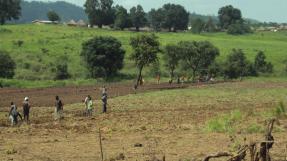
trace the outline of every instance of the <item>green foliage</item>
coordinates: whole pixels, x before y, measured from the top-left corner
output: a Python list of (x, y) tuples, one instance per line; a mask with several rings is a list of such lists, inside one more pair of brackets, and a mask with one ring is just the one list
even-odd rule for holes
[(86, 63), (87, 63), (88, 68), (92, 77), (96, 78), (97, 77), (101, 77), (108, 78), (115, 75), (123, 66), (123, 63), (125, 52), (126, 51), (122, 49), (122, 46), (120, 42), (116, 39), (112, 37), (105, 37), (99, 36), (101, 37), (93, 37), (95, 38), (89, 40), (82, 45), (82, 51), (81, 55)]
[(228, 29), (230, 25), (235, 24), (239, 21), (243, 20), (242, 19), (241, 11), (239, 9), (235, 8), (231, 5), (226, 5), (228, 6), (225, 6), (219, 9), (218, 13), (218, 17), (220, 22), (220, 25), (222, 29)]
[(256, 133), (260, 133), (264, 132), (264, 128), (260, 125), (257, 124), (257, 123), (253, 123), (247, 127), (246, 132), (250, 134)]
[(139, 31), (139, 28), (144, 26), (147, 22), (146, 15), (141, 5), (137, 5), (136, 7), (132, 7), (130, 10), (130, 14), (132, 25), (132, 26), (136, 28), (136, 31)]
[(7, 52), (1, 51), (0, 52), (0, 78), (13, 78), (13, 77), (15, 73), (14, 71), (16, 67), (16, 65), (14, 61)]
[(228, 56), (226, 61), (224, 65), (224, 76), (230, 79), (234, 79), (245, 76), (256, 75), (256, 71), (254, 68), (253, 64), (247, 61), (245, 54), (241, 49), (233, 49), (229, 56)]
[(149, 19), (150, 24), (152, 28), (156, 31), (160, 31), (163, 26), (162, 26), (165, 16), (165, 14), (162, 8), (158, 8), (160, 9), (155, 10), (157, 9), (150, 9), (152, 10), (148, 13)]
[(186, 11), (184, 7), (180, 5), (172, 4), (169, 3), (162, 6), (164, 7), (162, 7), (165, 17), (164, 16), (163, 26), (165, 28), (170, 30), (168, 31), (172, 31), (183, 30), (187, 29), (189, 17), (189, 13)]
[(177, 45), (169, 44), (165, 46), (164, 54), (163, 59), (165, 63), (166, 68), (169, 70), (170, 76), (170, 81), (173, 81), (174, 76), (174, 72), (176, 68), (177, 67), (181, 57), (180, 56), (179, 50), (180, 52), (180, 47)]
[(62, 64), (58, 64), (56, 67), (56, 74), (55, 79), (58, 80), (62, 80), (69, 79), (71, 76), (68, 71), (68, 67), (67, 63), (60, 63)]
[(153, 77), (155, 77), (162, 74), (161, 73), (160, 65), (159, 61), (157, 61), (153, 63), (152, 64), (150, 71), (150, 75)]
[(116, 10), (115, 15), (116, 16), (115, 20), (115, 24), (114, 24), (116, 28), (118, 28), (122, 30), (125, 28), (129, 27), (130, 25), (130, 19), (126, 9), (122, 6), (116, 6), (115, 9)]
[(243, 117), (241, 111), (237, 110), (235, 110), (230, 113), (231, 114), (227, 114), (220, 116), (218, 116), (214, 118), (207, 121), (205, 125), (205, 130), (208, 132), (215, 132), (226, 133), (224, 132), (232, 133), (235, 131), (235, 127), (237, 123), (241, 121)]
[(60, 21), (61, 19), (58, 14), (54, 11), (49, 11), (47, 14), (47, 16), (49, 20), (54, 22), (55, 21)]
[(88, 15), (88, 20), (89, 18), (90, 25), (95, 26), (93, 25), (98, 25), (99, 28), (102, 28), (103, 25), (109, 25), (113, 24), (115, 15), (114, 11), (112, 7), (113, 3), (113, 0), (86, 0), (85, 4), (84, 5), (86, 14)]
[(286, 108), (283, 102), (280, 102), (278, 106), (277, 105), (273, 112), (276, 117), (283, 117), (287, 116), (286, 109)]
[(147, 34), (145, 35), (139, 35), (135, 37), (132, 37), (130, 41), (130, 45), (132, 46), (133, 50), (132, 54), (131, 55), (131, 60), (135, 61), (135, 63), (139, 71), (138, 77), (137, 80), (137, 86), (142, 76), (142, 71), (144, 67), (149, 65), (157, 61), (158, 60), (158, 56), (157, 55), (160, 51), (160, 44), (157, 37), (153, 34)]
[(10, 20), (15, 19), (15, 20), (19, 19), (19, 18), (21, 14), (21, 5), (20, 7), (21, 0), (1, 0), (0, 3), (0, 25), (4, 25), (7, 20)]
[(252, 32), (249, 26), (250, 25), (245, 24), (243, 20), (242, 20), (240, 21), (239, 21), (235, 23), (228, 26), (227, 33), (229, 34), (236, 35), (240, 35), (248, 33), (251, 33)]
[(198, 18), (199, 19), (195, 19), (192, 23), (192, 29), (191, 29), (193, 33), (199, 34), (204, 30), (205, 24), (202, 20)]
[(266, 62), (266, 57), (263, 51), (258, 51), (257, 56), (256, 54), (254, 65), (256, 70), (261, 73), (272, 73), (273, 71), (273, 64), (272, 66), (271, 62)]
[(215, 32), (217, 30), (216, 27), (216, 26), (213, 19), (210, 17), (209, 17), (207, 22), (205, 24), (204, 31), (209, 32)]
[(212, 63), (214, 63), (216, 57), (220, 54), (218, 49), (214, 45), (207, 41), (198, 41), (200, 42), (192, 41), (183, 41), (179, 43), (181, 54), (182, 63), (187, 67), (192, 70), (193, 82), (199, 73), (203, 71), (207, 71), (209, 67)]

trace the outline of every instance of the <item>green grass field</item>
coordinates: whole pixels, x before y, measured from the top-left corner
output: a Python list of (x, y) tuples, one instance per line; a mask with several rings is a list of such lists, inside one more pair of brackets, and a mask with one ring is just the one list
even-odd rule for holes
[[(134, 36), (139, 33), (127, 31), (114, 31), (102, 29), (95, 29), (47, 25), (37, 25), (29, 24), (27, 25), (12, 25), (0, 26), (0, 50), (4, 50), (9, 52), (17, 64), (15, 79), (26, 80), (53, 80), (55, 65), (63, 60), (67, 60), (70, 74), (72, 75), (72, 79), (86, 79), (87, 71), (80, 57), (81, 47), (83, 42), (95, 36), (113, 36), (121, 41), (126, 52), (125, 63), (121, 73), (129, 75), (136, 75), (136, 69), (133, 63), (129, 60), (129, 56), (132, 51), (129, 43), (130, 37)], [(160, 40), (162, 48), (169, 43), (176, 43), (183, 40), (197, 40), (195, 41), (207, 40), (211, 42), (220, 49), (221, 56), (218, 59), (222, 61), (233, 48), (239, 48), (244, 50), (250, 60), (253, 60), (258, 50), (264, 50), (267, 57), (267, 60), (272, 62), (275, 67), (275, 71), (274, 76), (283, 76), (285, 66), (283, 62), (287, 57), (285, 56), (287, 43), (287, 32), (279, 32), (275, 33), (271, 32), (258, 33), (240, 36), (233, 36), (222, 33), (212, 33), (197, 35), (187, 32), (183, 33), (156, 33)], [(20, 40), (24, 42), (20, 48), (14, 43)], [(161, 69), (163, 73), (167, 73), (163, 66), (163, 62), (161, 62)], [(148, 75), (149, 68), (143, 74)]]

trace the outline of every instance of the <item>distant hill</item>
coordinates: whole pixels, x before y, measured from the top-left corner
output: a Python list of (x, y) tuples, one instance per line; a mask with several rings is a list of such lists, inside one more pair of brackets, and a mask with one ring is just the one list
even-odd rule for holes
[(21, 2), (22, 12), (22, 17), (18, 20), (12, 22), (21, 23), (31, 23), (31, 21), (38, 19), (43, 20), (47, 20), (47, 12), (52, 10), (58, 13), (61, 18), (62, 21), (64, 22), (68, 21), (72, 19), (77, 20), (84, 19), (82, 20), (87, 20), (87, 17), (85, 13), (83, 8), (80, 7), (73, 4), (62, 1), (52, 2), (41, 2), (35, 1), (29, 2), (23, 1)]

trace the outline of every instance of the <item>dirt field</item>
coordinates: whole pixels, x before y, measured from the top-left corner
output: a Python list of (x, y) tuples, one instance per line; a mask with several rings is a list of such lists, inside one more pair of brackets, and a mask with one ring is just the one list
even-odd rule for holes
[[(78, 103), (82, 101), (87, 95), (91, 95), (93, 98), (98, 99), (100, 98), (101, 90), (102, 86), (86, 86), (82, 87), (66, 87), (58, 88), (54, 87), (52, 88), (30, 89), (22, 89), (4, 88), (0, 89), (0, 107), (9, 107), (11, 101), (17, 102), (15, 103), (21, 106), (21, 102), (23, 102), (24, 97), (29, 96), (32, 106), (37, 107), (44, 107), (53, 106), (55, 97), (57, 95), (61, 97), (65, 104), (69, 104)], [(115, 83), (106, 84), (108, 91), (109, 97), (116, 97), (134, 93), (133, 86), (132, 84)], [(156, 90), (166, 89), (183, 88), (187, 85), (182, 85), (174, 84), (170, 85), (167, 83), (163, 83), (159, 85), (157, 84), (147, 84), (141, 87), (137, 91), (137, 93)]]
[[(254, 123), (264, 126), (265, 114), (274, 107), (278, 101), (285, 97), (286, 89), (287, 83), (243, 83), (228, 83), (204, 86), (191, 87), (184, 89), (168, 90), (116, 97), (109, 100), (109, 114), (101, 114), (101, 102), (96, 100), (96, 113), (92, 118), (83, 117), (83, 104), (74, 104), (65, 106), (65, 119), (60, 122), (53, 120), (54, 107), (38, 108), (33, 108), (30, 125), (22, 124), (18, 127), (10, 127), (7, 118), (7, 108), (1, 110), (0, 115), (0, 160), (21, 160), (67, 161), (71, 160), (100, 161), (99, 128), (102, 132), (104, 156), (105, 160), (148, 161), (155, 157), (160, 158), (166, 156), (167, 161), (198, 161), (208, 154), (220, 151), (229, 151), (239, 144), (262, 140), (263, 134), (255, 128), (255, 132), (245, 132)], [(236, 121), (234, 127), (234, 132), (208, 132), (204, 130), (208, 120), (223, 114), (228, 114), (234, 110), (242, 110), (241, 118)], [(272, 157), (275, 161), (284, 161), (287, 155), (287, 132), (287, 119), (282, 117), (273, 134), (276, 141), (271, 151)], [(155, 89), (150, 86), (150, 90)]]

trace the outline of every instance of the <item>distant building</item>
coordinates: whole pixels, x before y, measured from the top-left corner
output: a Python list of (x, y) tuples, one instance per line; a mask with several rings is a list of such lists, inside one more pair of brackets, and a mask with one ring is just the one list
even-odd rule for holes
[(59, 24), (59, 22), (58, 21), (54, 21), (40, 20), (35, 20), (31, 22), (34, 24)]
[(74, 20), (70, 20), (67, 24), (69, 26), (77, 26), (77, 24)]
[(88, 26), (83, 20), (79, 20), (77, 23), (77, 26), (82, 27), (87, 27)]

